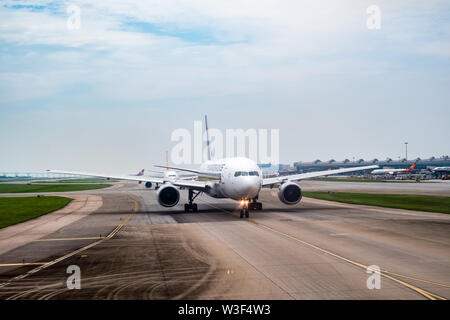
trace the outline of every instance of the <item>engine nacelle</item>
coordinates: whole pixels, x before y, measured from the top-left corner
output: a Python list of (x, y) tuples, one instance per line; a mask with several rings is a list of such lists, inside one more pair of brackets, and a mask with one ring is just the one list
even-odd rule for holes
[(171, 207), (175, 206), (179, 202), (180, 194), (177, 188), (171, 184), (169, 183), (165, 183), (167, 184), (162, 185), (158, 190), (157, 196), (159, 204), (165, 207)]
[(298, 184), (291, 182), (286, 182), (288, 183), (284, 183), (279, 187), (278, 192), (278, 196), (281, 202), (286, 203), (284, 204), (292, 205), (296, 204), (300, 201), (302, 197), (302, 193), (301, 189)]
[(151, 188), (152, 187), (152, 183), (150, 182), (146, 182), (145, 185), (146, 188)]

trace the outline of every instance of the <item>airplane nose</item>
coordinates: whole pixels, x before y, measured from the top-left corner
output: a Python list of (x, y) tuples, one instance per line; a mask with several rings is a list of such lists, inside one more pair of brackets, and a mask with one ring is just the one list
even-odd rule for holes
[(244, 185), (246, 186), (242, 186), (240, 190), (242, 194), (244, 194), (246, 196), (251, 192), (252, 188), (252, 186), (250, 185)]
[(249, 178), (244, 178), (239, 185), (239, 191), (240, 197), (245, 198), (252, 198), (256, 196), (259, 190), (258, 191), (259, 188), (258, 179), (254, 179), (253, 177), (247, 177)]

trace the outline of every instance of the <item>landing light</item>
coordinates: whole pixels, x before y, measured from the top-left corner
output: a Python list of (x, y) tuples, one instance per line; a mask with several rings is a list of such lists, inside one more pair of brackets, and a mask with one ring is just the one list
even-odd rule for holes
[(242, 205), (248, 205), (249, 201), (250, 200), (241, 200), (240, 203)]

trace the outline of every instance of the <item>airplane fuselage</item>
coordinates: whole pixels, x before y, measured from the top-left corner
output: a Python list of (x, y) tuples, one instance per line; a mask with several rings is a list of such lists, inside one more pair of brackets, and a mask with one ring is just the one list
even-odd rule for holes
[(250, 159), (241, 157), (230, 158), (207, 161), (200, 166), (200, 171), (210, 176), (215, 176), (220, 181), (216, 181), (208, 183), (209, 187), (209, 192), (207, 194), (216, 198), (230, 198), (235, 200), (252, 199), (257, 197), (261, 189), (263, 180), (262, 177), (262, 171), (256, 163)]
[(391, 174), (391, 175), (399, 173), (408, 172), (406, 169), (376, 169), (371, 172), (371, 174), (377, 175), (378, 174)]
[(166, 179), (170, 181), (176, 181), (174, 180), (178, 179), (178, 175), (176, 171), (172, 170), (168, 170), (164, 171), (163, 175), (164, 179)]

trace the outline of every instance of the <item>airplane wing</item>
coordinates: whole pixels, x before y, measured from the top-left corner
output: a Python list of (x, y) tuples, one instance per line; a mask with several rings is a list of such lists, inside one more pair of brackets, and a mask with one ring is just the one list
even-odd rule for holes
[(178, 167), (167, 166), (159, 165), (154, 165), (154, 166), (159, 168), (170, 169), (179, 171), (183, 171), (187, 172), (196, 173), (198, 174), (199, 172), (198, 170), (182, 168)]
[(47, 172), (52, 173), (63, 174), (67, 174), (83, 176), (96, 177), (111, 179), (124, 180), (147, 182), (158, 183), (164, 183), (164, 179), (158, 178), (139, 176), (117, 175), (102, 174), (96, 173), (81, 172), (71, 171), (51, 170), (47, 170)]
[(198, 179), (198, 175), (193, 175), (191, 176), (178, 176), (178, 179), (183, 180), (193, 180)]
[(189, 180), (176, 180), (174, 181), (168, 181), (172, 184), (176, 186), (183, 187), (200, 191), (204, 191), (207, 189), (207, 185), (205, 181)]
[(115, 175), (104, 174), (83, 172), (70, 171), (52, 170), (48, 170), (46, 171), (52, 173), (67, 174), (83, 176), (96, 177), (111, 179), (124, 180), (143, 182), (148, 182), (162, 184), (165, 182), (168, 182), (176, 186), (177, 186), (203, 191), (206, 189), (206, 182), (202, 181), (188, 180), (171, 180), (160, 178), (149, 177), (139, 176)]
[(347, 168), (331, 170), (320, 171), (305, 173), (289, 175), (267, 178), (263, 179), (263, 185), (268, 185), (290, 181), (294, 181), (323, 176), (325, 176), (342, 173), (369, 169), (378, 168), (378, 165), (373, 165), (369, 166), (363, 166), (359, 167)]
[(188, 172), (197, 174), (199, 176), (211, 178), (218, 178), (220, 177), (220, 173), (204, 172), (198, 171), (198, 170), (182, 168), (178, 167), (166, 166), (158, 165), (154, 165), (155, 167), (172, 169), (172, 170)]

